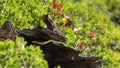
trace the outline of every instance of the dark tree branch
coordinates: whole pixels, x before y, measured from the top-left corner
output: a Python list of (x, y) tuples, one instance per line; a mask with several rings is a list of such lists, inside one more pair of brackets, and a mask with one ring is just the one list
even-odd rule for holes
[(80, 54), (81, 52), (72, 48), (64, 46), (63, 44), (51, 42), (49, 42), (46, 44), (34, 43), (34, 45), (39, 46), (40, 46), (40, 47), (43, 51), (44, 55), (45, 53), (45, 58), (48, 62), (49, 66), (49, 68), (53, 68), (59, 65), (62, 67), (60, 68), (99, 68), (99, 66), (101, 63), (101, 61), (102, 57), (98, 57), (92, 56), (84, 57), (80, 56)]
[(36, 26), (36, 27), (32, 29), (28, 29), (18, 30), (17, 33), (18, 31), (18, 36), (23, 37), (24, 37), (27, 42), (28, 40), (28, 43), (32, 43), (32, 41), (43, 42), (50, 40), (53, 40), (61, 42), (66, 42), (66, 38), (64, 36), (57, 34), (55, 34), (57, 33), (53, 31), (46, 28), (43, 28), (39, 26)]
[(99, 61), (103, 58), (101, 57), (93, 57), (95, 56), (89, 57), (83, 57), (79, 55), (81, 52), (69, 47), (67, 47), (60, 43), (54, 42), (49, 42), (45, 44), (40, 44), (40, 42), (44, 42), (49, 40), (53, 40), (57, 41), (64, 42), (66, 41), (65, 37), (60, 34), (59, 34), (53, 30), (52, 30), (49, 28), (55, 29), (51, 26), (48, 28), (50, 29), (44, 28), (40, 27), (42, 26), (36, 26), (36, 27), (32, 29), (28, 29), (16, 30), (13, 26), (10, 21), (6, 21), (0, 28), (0, 41), (3, 41), (7, 39), (15, 40), (17, 36), (20, 37), (24, 37), (25, 39), (28, 43), (29, 44), (25, 46), (27, 46), (31, 44), (35, 44), (33, 45), (38, 46), (43, 50), (44, 55), (45, 54), (44, 58), (48, 61), (49, 67), (49, 68), (53, 68), (59, 65), (62, 67), (60, 68), (98, 68), (98, 67), (101, 63), (101, 61)]
[(15, 29), (11, 23), (12, 22), (8, 20), (3, 24), (4, 25), (0, 27), (0, 41), (3, 41), (7, 39), (15, 40), (17, 36), (17, 33)]

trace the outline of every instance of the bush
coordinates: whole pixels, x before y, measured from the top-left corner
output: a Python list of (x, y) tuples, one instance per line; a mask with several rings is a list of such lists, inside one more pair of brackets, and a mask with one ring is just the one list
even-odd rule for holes
[(3, 42), (0, 42), (0, 67), (3, 68), (3, 67), (10, 68), (14, 68), (12, 67), (19, 68), (23, 67), (26, 68), (47, 68), (47, 62), (44, 60), (42, 52), (39, 47), (35, 47), (31, 45), (32, 46), (26, 47), (25, 46), (26, 43), (23, 38), (17, 38), (15, 42), (13, 41), (7, 40)]
[[(0, 24), (3, 24), (5, 20), (9, 19), (12, 20), (13, 23), (15, 27), (19, 29), (26, 28), (31, 28), (37, 24), (43, 26), (41, 27), (46, 27), (41, 19), (42, 15), (47, 14), (47, 13), (51, 14), (52, 18), (56, 21), (57, 27), (67, 38), (66, 46), (70, 46), (71, 47), (76, 48), (79, 50), (81, 50), (78, 45), (79, 44), (84, 43), (85, 49), (81, 49), (84, 50), (81, 54), (82, 55), (92, 55), (103, 56), (104, 62), (103, 66), (106, 68), (120, 68), (120, 64), (119, 66), (120, 60), (120, 29), (120, 25), (116, 25), (109, 19), (115, 14), (119, 14), (120, 10), (119, 11), (120, 6), (119, 4), (119, 0), (71, 0), (58, 0), (56, 1), (62, 5), (61, 9), (60, 7), (56, 9), (51, 6), (52, 0), (46, 1), (48, 2), (43, 2), (43, 0), (28, 0), (30, 1), (24, 0), (0, 0)], [(0, 60), (0, 66), (5, 67), (10, 67), (14, 66), (19, 68), (21, 66), (28, 66), (36, 68), (37, 66), (40, 67), (45, 68), (47, 67), (47, 63), (43, 58), (44, 54), (43, 56), (41, 49), (40, 51), (39, 47), (34, 47), (31, 45), (30, 47), (22, 48), (25, 44), (23, 40), (23, 39), (18, 38), (15, 42), (9, 40), (2, 42), (0, 42), (0, 55), (1, 53)], [(61, 14), (57, 14), (58, 10), (59, 8), (60, 10), (58, 11), (62, 13)], [(77, 35), (75, 29), (77, 29)]]

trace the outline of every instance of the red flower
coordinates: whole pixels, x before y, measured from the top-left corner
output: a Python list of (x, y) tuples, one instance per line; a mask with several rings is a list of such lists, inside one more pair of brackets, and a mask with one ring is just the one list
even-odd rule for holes
[(55, 0), (53, 0), (53, 2), (51, 4), (54, 9), (56, 9), (58, 15), (61, 15), (63, 13), (61, 11), (62, 7), (61, 3), (59, 3)]
[(62, 13), (60, 8), (58, 11), (57, 9), (57, 15), (61, 15)]
[(66, 26), (71, 26), (72, 25), (72, 21), (68, 18), (66, 22)]
[(95, 33), (93, 32), (90, 33), (90, 38), (93, 39), (97, 38), (96, 37)]
[(64, 25), (69, 26), (73, 25), (72, 24), (72, 22), (67, 15), (63, 14), (62, 13), (62, 7), (61, 3), (60, 3), (55, 0), (53, 0), (51, 4), (54, 9), (56, 9), (56, 14), (66, 19), (66, 24)]
[(83, 51), (85, 49), (85, 45), (82, 41), (82, 43), (78, 44), (78, 49), (79, 47), (80, 51)]

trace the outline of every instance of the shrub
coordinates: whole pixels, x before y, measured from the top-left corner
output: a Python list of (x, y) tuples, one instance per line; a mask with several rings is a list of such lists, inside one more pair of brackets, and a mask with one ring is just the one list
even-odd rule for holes
[[(103, 56), (104, 60), (103, 59), (104, 63), (103, 66), (106, 68), (118, 68), (120, 67), (119, 62), (120, 64), (120, 58), (119, 60), (120, 54), (120, 25), (116, 25), (109, 19), (114, 15), (119, 14), (120, 10), (119, 11), (120, 6), (119, 4), (119, 0), (71, 0), (55, 0), (63, 7), (59, 7), (60, 9), (61, 14), (58, 14), (56, 13), (58, 9), (56, 9), (51, 6), (52, 0), (46, 1), (48, 2), (43, 2), (43, 0), (28, 0), (30, 1), (24, 0), (0, 0), (0, 24), (3, 24), (5, 20), (9, 19), (12, 20), (13, 23), (15, 27), (19, 29), (26, 28), (31, 28), (37, 24), (37, 25), (41, 25), (42, 27), (46, 27), (41, 19), (41, 16), (45, 14), (49, 13), (56, 22), (57, 26), (57, 27), (67, 38), (66, 46), (69, 46), (74, 48), (78, 48), (78, 44), (83, 43), (84, 43), (85, 48), (81, 55), (92, 55)], [(22, 38), (18, 38), (15, 42), (9, 40), (3, 41), (5, 42), (0, 42), (0, 66), (3, 67), (10, 67), (14, 66), (19, 68), (21, 66), (27, 66), (36, 68), (37, 66), (40, 67), (45, 68), (47, 67), (47, 63), (43, 58), (44, 54), (43, 56), (41, 49), (40, 51), (39, 47), (34, 47), (31, 45), (30, 47), (22, 48), (25, 44), (25, 43)], [(78, 34), (75, 33), (74, 29), (79, 29), (78, 32)]]

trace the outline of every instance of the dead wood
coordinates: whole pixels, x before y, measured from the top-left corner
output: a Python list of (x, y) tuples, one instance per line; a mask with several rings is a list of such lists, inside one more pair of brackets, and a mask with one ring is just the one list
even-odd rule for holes
[(82, 57), (80, 54), (81, 52), (72, 48), (68, 47), (67, 47), (64, 45), (60, 43), (50, 42), (49, 42), (46, 44), (34, 43), (34, 45), (39, 46), (40, 46), (40, 47), (43, 51), (44, 55), (45, 54), (44, 58), (48, 61), (49, 67), (49, 68), (53, 68), (58, 66), (59, 64), (61, 67), (62, 68), (99, 68), (99, 65), (100, 67), (102, 57), (90, 56)]
[(3, 41), (7, 39), (15, 40), (18, 34), (17, 33), (11, 22), (12, 21), (7, 20), (0, 28), (0, 41)]
[[(49, 15), (44, 15), (43, 18), (44, 23), (47, 25), (47, 28), (44, 28), (38, 25), (31, 29), (23, 29), (19, 30), (15, 29), (10, 21), (6, 21), (0, 28), (0, 41), (3, 41), (7, 39), (14, 40), (17, 38), (15, 37), (22, 37), (26, 39), (24, 40), (26, 40), (28, 44), (25, 46), (30, 46), (28, 45), (32, 44), (36, 46), (39, 46), (43, 51), (44, 55), (45, 54), (44, 58), (47, 60), (49, 67), (49, 68), (53, 68), (59, 65), (62, 67), (60, 68), (98, 68), (98, 67), (101, 63), (101, 61), (99, 61), (103, 58), (101, 57), (97, 57), (93, 56), (89, 57), (84, 57), (80, 56), (80, 54), (81, 52), (72, 48), (68, 47), (67, 48), (64, 44), (60, 43), (57, 43), (60, 42), (66, 42), (66, 38), (61, 34), (59, 30), (57, 31), (55, 30), (57, 30), (55, 25), (56, 25), (54, 21), (50, 18), (49, 19)], [(41, 42), (45, 42), (49, 40), (51, 40), (58, 41), (58, 42), (54, 43), (56, 42), (49, 42), (45, 44), (40, 44)]]

